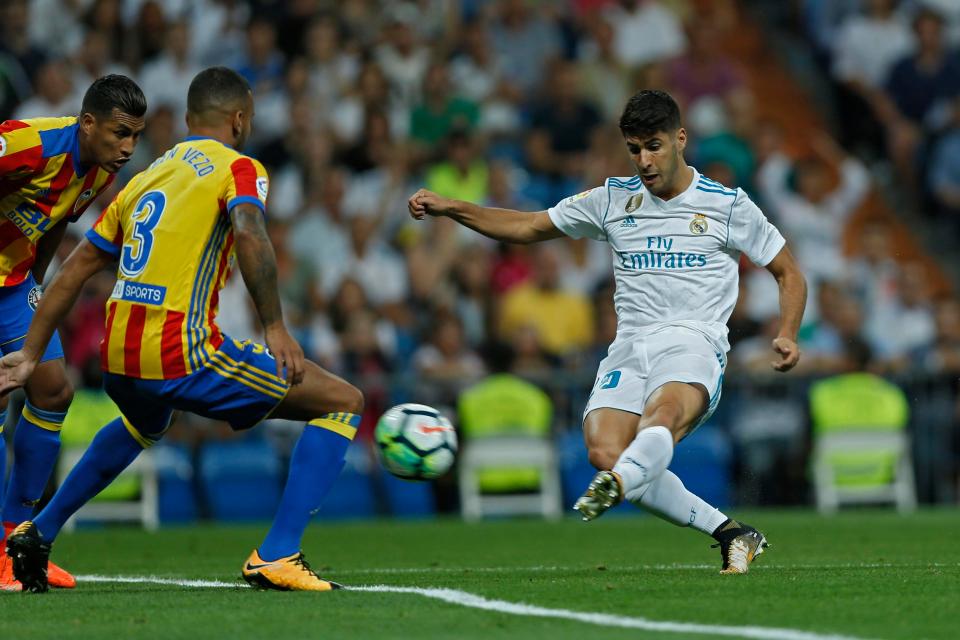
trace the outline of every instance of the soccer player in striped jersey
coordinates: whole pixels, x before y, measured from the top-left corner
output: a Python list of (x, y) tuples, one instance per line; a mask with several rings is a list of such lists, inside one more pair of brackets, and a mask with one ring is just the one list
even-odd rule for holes
[[(68, 517), (109, 483), (146, 448), (161, 439), (176, 408), (227, 421), (237, 430), (250, 428), (268, 416), (308, 422), (293, 452), (288, 480), (272, 527), (242, 568), (242, 576), (254, 586), (283, 590), (329, 591), (339, 586), (318, 576), (306, 562), (300, 549), (301, 535), (343, 466), (346, 449), (356, 432), (363, 406), (361, 391), (309, 361), (284, 325), (278, 293), (276, 259), (263, 222), (269, 181), (261, 164), (239, 152), (251, 132), (254, 104), (249, 85), (238, 73), (220, 66), (199, 72), (189, 87), (187, 120), (190, 136), (163, 155), (124, 188), (64, 264), (42, 299), (21, 351), (0, 360), (0, 394), (26, 382), (57, 325), (66, 316), (86, 279), (118, 259), (117, 283), (107, 305), (106, 333), (101, 348), (105, 388), (123, 415), (105, 426), (49, 503), (33, 520), (23, 523), (8, 538), (7, 549), (25, 591), (47, 590), (46, 566), (51, 544)], [(264, 328), (266, 347), (223, 335), (215, 323), (218, 295), (235, 258)]]
[[(20, 349), (41, 293), (44, 276), (69, 223), (78, 219), (92, 202), (112, 183), (115, 174), (130, 158), (144, 126), (145, 98), (138, 86), (126, 76), (110, 75), (97, 79), (85, 93), (79, 117), (10, 120), (0, 124), (0, 351), (5, 354)], [(2, 507), (3, 537), (19, 523), (30, 519), (47, 483), (60, 447), (60, 429), (74, 392), (66, 376), (60, 338), (55, 332), (31, 378), (25, 383), (26, 403), (13, 436), (14, 464)], [(0, 559), (0, 589), (15, 590), (20, 588), (4, 555)], [(50, 565), (50, 584), (60, 587), (73, 587), (74, 578), (58, 567)], [(0, 436), (0, 479), (4, 478), (5, 442)], [(0, 433), (6, 418), (6, 399), (0, 406)]]

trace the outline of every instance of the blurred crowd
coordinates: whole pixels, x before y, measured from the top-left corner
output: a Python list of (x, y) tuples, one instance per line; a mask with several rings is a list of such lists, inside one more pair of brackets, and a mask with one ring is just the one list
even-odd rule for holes
[[(832, 81), (842, 125), (834, 132), (804, 132), (808, 148), (788, 150), (783, 123), (759, 116), (767, 97), (751, 89), (751, 62), (729, 52), (741, 33), (746, 2), (731, 0), (407, 0), (5, 0), (0, 11), (0, 119), (75, 114), (90, 80), (106, 73), (128, 73), (142, 86), (149, 103), (147, 130), (118, 187), (184, 136), (185, 92), (196, 71), (219, 63), (239, 70), (255, 89), (256, 117), (247, 152), (265, 163), (271, 177), (268, 226), (276, 248), (285, 316), (309, 357), (351, 380), (363, 380), (373, 413), (391, 400), (388, 380), (401, 375), (432, 383), (441, 404), (494, 367), (487, 354), (511, 346), (511, 371), (545, 381), (563, 372), (583, 373), (588, 385), (615, 332), (610, 255), (603, 243), (565, 239), (530, 247), (501, 245), (444, 220), (410, 221), (405, 199), (421, 185), (447, 196), (518, 210), (542, 210), (573, 193), (634, 172), (616, 125), (626, 98), (643, 87), (665, 88), (679, 101), (691, 142), (686, 160), (715, 181), (744, 188), (788, 238), (812, 285), (802, 336), (803, 371), (820, 376), (863, 364), (882, 371), (960, 371), (960, 305), (954, 297), (934, 296), (927, 262), (902, 261), (893, 248), (897, 229), (879, 220), (863, 227), (856, 256), (844, 253), (843, 230), (875, 186), (871, 168), (885, 162), (933, 220), (960, 220), (960, 5), (950, 0), (797, 0), (797, 11)], [(777, 288), (769, 274), (744, 262), (741, 300), (731, 321), (731, 368), (769, 372), (769, 338), (776, 332)], [(93, 377), (111, 274), (91, 283), (64, 332), (68, 362)], [(239, 277), (234, 277), (221, 297), (219, 324), (237, 338), (257, 337), (260, 329)], [(98, 212), (93, 211), (73, 229), (60, 255), (64, 255)]]

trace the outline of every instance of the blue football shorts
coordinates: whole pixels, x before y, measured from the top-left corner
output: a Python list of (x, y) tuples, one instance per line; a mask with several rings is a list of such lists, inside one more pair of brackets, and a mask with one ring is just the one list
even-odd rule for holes
[[(4, 355), (21, 349), (30, 325), (42, 291), (35, 281), (32, 274), (28, 274), (28, 278), (20, 284), (8, 287), (0, 287), (0, 350)], [(39, 362), (43, 362), (65, 357), (59, 335), (56, 330)]]
[(188, 411), (209, 418), (228, 422), (234, 430), (244, 430), (254, 426), (270, 415), (284, 398), (289, 389), (286, 379), (276, 376), (276, 360), (264, 346), (250, 341), (242, 342), (226, 337), (221, 346), (207, 362), (194, 372), (182, 377), (163, 380), (142, 379), (104, 372), (104, 389), (117, 405), (127, 422), (149, 440), (157, 441), (167, 428), (174, 410)]

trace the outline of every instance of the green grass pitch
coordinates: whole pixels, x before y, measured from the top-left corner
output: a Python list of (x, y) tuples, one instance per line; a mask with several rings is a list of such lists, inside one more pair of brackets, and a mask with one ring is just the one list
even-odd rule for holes
[[(902, 518), (890, 512), (856, 511), (825, 519), (808, 512), (756, 512), (738, 515), (764, 531), (773, 546), (746, 576), (718, 576), (719, 555), (706, 536), (641, 515), (609, 516), (587, 525), (572, 518), (555, 524), (531, 520), (493, 521), (471, 526), (455, 520), (409, 522), (315, 523), (304, 542), (308, 559), (326, 576), (350, 586), (382, 585), (454, 589), (490, 599), (557, 610), (603, 614), (671, 623), (710, 625), (699, 632), (683, 626), (672, 631), (624, 628), (567, 619), (476, 609), (413, 594), (339, 591), (331, 594), (258, 592), (246, 587), (189, 588), (170, 584), (81, 581), (76, 590), (45, 594), (0, 594), (0, 627), (5, 637), (30, 638), (454, 638), (701, 638), (738, 636), (736, 629), (718, 635), (717, 626), (779, 628), (767, 637), (789, 639), (788, 630), (861, 638), (906, 639), (960, 637), (960, 510), (937, 510)], [(266, 526), (168, 528), (152, 534), (125, 528), (86, 530), (60, 537), (52, 557), (77, 575), (138, 576), (235, 582), (240, 566), (265, 531)]]

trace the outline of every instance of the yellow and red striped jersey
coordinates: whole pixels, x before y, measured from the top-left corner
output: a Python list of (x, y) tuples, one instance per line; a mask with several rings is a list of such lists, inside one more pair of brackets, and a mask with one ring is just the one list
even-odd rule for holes
[(211, 138), (189, 137), (155, 160), (151, 166), (135, 176), (106, 209), (86, 236), (93, 244), (119, 258), (118, 279), (107, 305), (106, 331), (101, 347), (102, 366), (108, 372), (144, 379), (170, 379), (190, 374), (203, 365), (224, 341), (215, 321), (219, 293), (229, 274), (233, 244), (233, 231), (228, 212), (236, 204), (248, 202), (265, 211), (268, 183), (266, 172), (260, 163)]
[(39, 238), (63, 219), (75, 221), (113, 180), (113, 175), (96, 165), (84, 172), (79, 163), (78, 117), (11, 120), (0, 123), (0, 287), (14, 286), (23, 282), (34, 264)]

